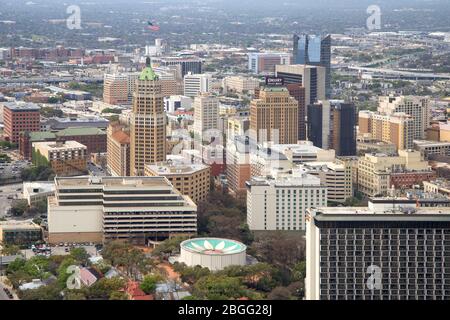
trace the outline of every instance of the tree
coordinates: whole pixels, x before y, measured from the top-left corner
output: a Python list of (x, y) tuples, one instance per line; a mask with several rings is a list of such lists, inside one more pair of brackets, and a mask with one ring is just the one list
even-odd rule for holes
[(142, 250), (135, 248), (130, 244), (125, 242), (119, 241), (111, 241), (104, 246), (102, 254), (104, 258), (110, 261), (113, 266), (123, 268), (128, 276), (136, 279), (139, 273), (145, 271), (152, 264), (145, 256)]
[(306, 275), (306, 261), (301, 261), (294, 266), (293, 271), (293, 279), (296, 281), (302, 281), (305, 279)]
[(2, 248), (1, 253), (2, 255), (9, 256), (20, 254), (21, 251), (19, 246), (15, 245), (7, 245)]
[(112, 293), (124, 288), (125, 286), (125, 280), (117, 277), (109, 279), (107, 278), (103, 278), (94, 283), (92, 286), (87, 289), (87, 297), (89, 300), (94, 299), (101, 299), (108, 300)]
[(153, 251), (152, 253), (155, 257), (156, 256), (162, 257), (167, 255), (171, 255), (179, 252), (181, 242), (182, 242), (188, 239), (188, 237), (180, 236), (176, 237), (174, 237), (167, 239), (159, 244)]
[(140, 283), (140, 288), (147, 294), (155, 293), (153, 292), (155, 291), (158, 281), (159, 283), (162, 279), (162, 277), (158, 275), (148, 275), (146, 276), (145, 276), (141, 284)]
[(90, 255), (87, 252), (85, 248), (72, 248), (70, 251), (70, 257), (79, 262), (80, 264), (87, 265), (89, 260)]
[(47, 200), (43, 199), (45, 200), (41, 200), (34, 204), (34, 206), (36, 209), (38, 213), (47, 213), (48, 209), (47, 207), (48, 205)]
[(61, 300), (62, 296), (61, 295), (61, 289), (56, 282), (45, 286), (40, 287), (36, 289), (21, 291), (19, 293), (19, 297), (23, 300)]
[(115, 291), (110, 294), (109, 300), (128, 300), (128, 296), (123, 292)]
[(291, 293), (287, 288), (283, 287), (277, 287), (273, 289), (268, 296), (268, 300), (290, 300), (291, 298)]
[(28, 208), (28, 204), (27, 200), (26, 200), (20, 199), (22, 200), (17, 200), (13, 201), (11, 208), (11, 211), (12, 215), (17, 216), (22, 216)]
[(296, 263), (305, 259), (305, 241), (302, 237), (295, 238), (286, 236), (281, 233), (275, 233), (277, 234), (272, 234), (265, 238), (261, 239), (254, 243), (252, 247), (260, 261), (263, 261), (273, 265), (291, 270)]
[(247, 296), (247, 291), (238, 278), (224, 276), (210, 275), (200, 279), (194, 286), (193, 290), (193, 294), (200, 299), (213, 300), (224, 300), (235, 299)]

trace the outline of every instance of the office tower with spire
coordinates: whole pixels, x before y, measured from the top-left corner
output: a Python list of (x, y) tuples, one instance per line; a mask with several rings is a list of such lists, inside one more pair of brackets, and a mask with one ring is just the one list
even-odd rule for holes
[(161, 83), (158, 77), (151, 67), (149, 58), (147, 58), (146, 66), (138, 78), (133, 96), (133, 106), (130, 124), (130, 172), (132, 176), (144, 176), (144, 169), (146, 164), (152, 164), (166, 160), (166, 118), (164, 110), (164, 102)]

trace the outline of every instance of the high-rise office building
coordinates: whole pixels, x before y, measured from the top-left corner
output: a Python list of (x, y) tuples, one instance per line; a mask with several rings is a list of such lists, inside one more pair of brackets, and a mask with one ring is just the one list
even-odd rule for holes
[(31, 103), (24, 103), (8, 102), (3, 104), (3, 113), (4, 131), (4, 135), (6, 139), (13, 143), (19, 143), (19, 137), (21, 132), (29, 131), (30, 132), (36, 131), (40, 131), (40, 108), (38, 105)]
[(175, 57), (152, 57), (152, 64), (156, 67), (165, 67), (180, 66), (181, 70), (181, 76), (182, 78), (190, 72), (193, 74), (202, 74), (202, 59), (194, 56), (179, 56)]
[(405, 113), (413, 117), (414, 121), (414, 130), (413, 139), (425, 139), (426, 131), (430, 124), (431, 118), (429, 99), (425, 97), (415, 96), (386, 96), (382, 97), (379, 97), (378, 113), (386, 115), (392, 115), (396, 113)]
[(204, 139), (208, 139), (207, 134), (212, 134), (210, 135), (216, 134), (212, 132), (207, 132), (209, 131), (218, 129), (218, 120), (219, 116), (218, 111), (219, 102), (218, 98), (211, 94), (207, 93), (196, 96), (194, 99), (193, 105), (194, 111), (194, 125), (193, 127), (194, 135), (203, 141)]
[(330, 98), (331, 92), (331, 35), (327, 35), (323, 37), (318, 36), (300, 35), (294, 35), (293, 40), (293, 64), (302, 64), (320, 66), (324, 67), (326, 70), (325, 82), (326, 90), (326, 98)]
[(254, 139), (259, 143), (267, 141), (273, 141), (274, 143), (291, 144), (298, 142), (298, 101), (290, 95), (289, 91), (284, 87), (267, 86), (262, 89), (259, 94), (259, 98), (251, 101), (250, 108), (250, 129)]
[(285, 85), (292, 84), (299, 84), (305, 88), (305, 105), (307, 106), (314, 103), (319, 100), (325, 100), (326, 98), (325, 88), (326, 70), (325, 68), (320, 66), (300, 65), (276, 65), (276, 77), (283, 78)]
[(325, 100), (323, 101), (319, 101), (316, 103), (308, 105), (308, 119), (307, 123), (308, 133), (308, 140), (312, 142), (314, 146), (324, 149), (329, 149), (330, 145), (329, 138), (330, 140), (330, 123), (331, 105), (330, 101)]
[(133, 106), (130, 124), (130, 174), (133, 176), (140, 176), (144, 175), (144, 168), (146, 164), (150, 164), (166, 160), (166, 118), (164, 110), (164, 102), (159, 79), (150, 66), (149, 59), (147, 59), (147, 66), (142, 72), (137, 81), (136, 89), (133, 96)]
[(287, 84), (286, 87), (289, 91), (290, 95), (296, 99), (298, 103), (298, 140), (303, 141), (307, 139), (306, 130), (306, 107), (305, 92), (305, 88), (299, 84)]
[(306, 269), (305, 290), (306, 300), (442, 300), (450, 297), (450, 275), (448, 249), (450, 238), (450, 211), (446, 208), (417, 208), (414, 202), (395, 204), (394, 200), (385, 198), (369, 202), (368, 208), (335, 207), (313, 208), (308, 210), (306, 233)]
[(210, 88), (211, 76), (206, 74), (196, 74), (188, 73), (188, 74), (184, 76), (184, 95), (190, 97), (194, 97), (198, 95), (199, 94), (206, 93), (210, 91)]
[(132, 103), (132, 97), (136, 82), (139, 75), (138, 73), (113, 73), (109, 74), (105, 74), (104, 77), (103, 102), (114, 105), (119, 104), (123, 104), (128, 105)]
[(335, 103), (332, 102), (331, 113), (331, 118), (330, 122), (331, 126), (330, 139), (330, 148), (335, 150), (337, 156), (352, 156), (356, 155), (356, 112), (354, 104), (344, 103), (339, 102)]

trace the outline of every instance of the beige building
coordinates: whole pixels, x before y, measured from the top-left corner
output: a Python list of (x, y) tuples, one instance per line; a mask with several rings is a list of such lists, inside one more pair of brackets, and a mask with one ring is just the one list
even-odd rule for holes
[(248, 116), (232, 116), (227, 118), (227, 129), (226, 133), (227, 139), (234, 139), (235, 136), (243, 136), (247, 134), (250, 126), (250, 121)]
[(415, 121), (413, 117), (404, 113), (396, 113), (392, 115), (384, 115), (368, 111), (360, 111), (359, 116), (359, 133), (374, 140), (391, 143), (395, 144), (398, 150), (409, 149), (413, 148), (413, 143), (415, 131)]
[(76, 141), (66, 141), (64, 142), (36, 142), (32, 144), (33, 148), (32, 157), (33, 164), (38, 165), (49, 165), (57, 176), (67, 176), (82, 175), (87, 173), (87, 147), (84, 145)]
[(138, 73), (113, 73), (109, 74), (105, 74), (104, 77), (103, 102), (114, 105), (121, 104), (128, 105), (132, 103), (132, 96), (136, 83), (136, 81), (139, 75)]
[(378, 112), (387, 115), (393, 115), (397, 113), (405, 113), (414, 119), (413, 134), (413, 139), (425, 139), (426, 131), (430, 124), (431, 118), (431, 113), (429, 103), (429, 98), (417, 96), (384, 96), (379, 98)]
[(49, 243), (72, 242), (78, 243), (91, 242), (100, 243), (106, 240), (122, 239), (141, 244), (146, 244), (150, 240), (157, 240), (179, 235), (191, 236), (197, 234), (197, 207), (189, 197), (181, 195), (165, 177), (78, 177), (76, 178), (55, 178), (55, 197), (48, 197), (48, 233)]
[(219, 100), (213, 95), (208, 93), (204, 93), (199, 95), (194, 98), (193, 106), (194, 110), (194, 123), (193, 127), (194, 135), (203, 141), (210, 142), (211, 136), (217, 137), (217, 132), (213, 132), (213, 130), (218, 130), (218, 121), (219, 117), (218, 110)]
[(144, 175), (144, 169), (145, 165), (163, 161), (166, 159), (166, 118), (164, 110), (164, 103), (161, 82), (148, 63), (146, 68), (142, 72), (137, 81), (136, 90), (133, 97), (133, 111), (131, 116), (130, 135), (130, 174), (133, 176), (140, 176)]
[(450, 123), (440, 123), (439, 126), (439, 141), (444, 142), (450, 142)]
[(310, 174), (318, 177), (323, 184), (327, 187), (327, 198), (328, 202), (343, 203), (349, 198), (353, 196), (352, 167), (350, 163), (338, 160), (331, 162), (310, 162), (300, 166)]
[(388, 156), (384, 154), (367, 154), (363, 157), (360, 157), (358, 161), (358, 190), (364, 194), (371, 197), (378, 195), (387, 195), (391, 187), (391, 174), (397, 172), (412, 171), (417, 172), (428, 172), (429, 170), (428, 162), (422, 160), (421, 152), (409, 150), (399, 150), (399, 156)]
[(259, 79), (250, 77), (236, 76), (232, 76), (228, 77), (223, 78), (223, 87), (225, 92), (229, 92), (229, 91), (238, 93), (242, 94), (245, 92), (252, 94), (253, 94), (258, 87), (259, 87), (260, 83)]
[(203, 164), (196, 163), (192, 163), (185, 161), (169, 160), (162, 163), (157, 163), (153, 165), (146, 165), (145, 170), (145, 176), (161, 176), (166, 177), (173, 186), (182, 194), (190, 197), (197, 205), (201, 202), (207, 200), (210, 188), (210, 167)]
[(435, 179), (437, 180), (426, 182), (428, 181), (423, 181), (424, 188), (424, 192), (429, 193), (437, 193), (450, 197), (450, 182), (445, 179)]
[(130, 176), (130, 134), (129, 129), (125, 126), (118, 123), (113, 123), (108, 126), (107, 132), (107, 167), (109, 172), (114, 176)]
[(283, 87), (265, 87), (260, 91), (258, 99), (254, 99), (250, 105), (250, 126), (251, 134), (258, 143), (262, 143), (268, 141), (273, 141), (274, 143), (287, 144), (297, 143), (298, 137), (298, 102), (292, 97), (287, 89)]

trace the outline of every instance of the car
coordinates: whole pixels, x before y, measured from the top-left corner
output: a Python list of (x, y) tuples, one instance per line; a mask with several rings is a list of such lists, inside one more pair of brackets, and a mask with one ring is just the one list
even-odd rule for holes
[(69, 253), (69, 248), (66, 247), (65, 250), (66, 253)]

